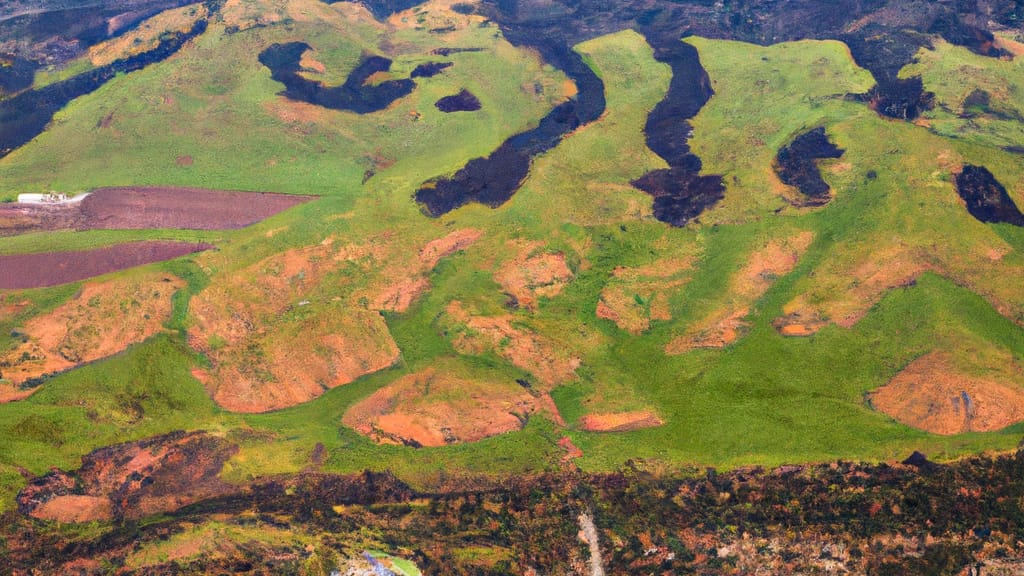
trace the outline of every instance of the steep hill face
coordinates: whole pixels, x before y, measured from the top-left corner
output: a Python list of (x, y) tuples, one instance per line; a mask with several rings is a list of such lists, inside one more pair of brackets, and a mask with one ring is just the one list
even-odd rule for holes
[[(98, 5), (78, 26), (59, 26), (87, 7), (21, 2), (7, 10), (0, 51), (0, 199), (0, 262), (19, 262), (1, 270), (0, 337), (0, 508), (58, 520), (138, 518), (196, 505), (239, 511), (247, 498), (274, 500), (306, 482), (341, 482), (334, 474), (385, 469), (423, 490), (448, 489), (465, 476), (504, 476), (560, 470), (614, 471), (628, 461), (673, 475), (696, 463), (725, 467), (858, 459), (892, 461), (917, 449), (941, 459), (1017, 445), (1024, 416), (1024, 216), (1024, 41), (1020, 2), (571, 0), (323, 2), (319, 0), (236, 0), (158, 3), (141, 1)], [(279, 550), (278, 542), (254, 541), (247, 526), (198, 525), (151, 554), (185, 558), (199, 546), (227, 565), (248, 550)], [(681, 523), (669, 533), (614, 539), (619, 566), (644, 563), (631, 547), (695, 552), (688, 565), (704, 566), (710, 542), (741, 550), (741, 542), (700, 538)], [(97, 256), (152, 244), (195, 248), (94, 266)], [(529, 555), (528, 546), (480, 551), (494, 573)], [(393, 504), (419, 510), (411, 489), (390, 477), (380, 483)], [(326, 544), (278, 527), (290, 553)], [(240, 539), (214, 551), (200, 543), (219, 529)], [(676, 495), (684, 503), (708, 493), (707, 486)], [(144, 554), (123, 560), (140, 570), (152, 564)], [(354, 523), (340, 499), (330, 513)], [(712, 477), (716, 500), (732, 493)], [(440, 573), (446, 555), (425, 554)], [(579, 532), (575, 507), (566, 534)], [(183, 481), (196, 489), (178, 499)]]

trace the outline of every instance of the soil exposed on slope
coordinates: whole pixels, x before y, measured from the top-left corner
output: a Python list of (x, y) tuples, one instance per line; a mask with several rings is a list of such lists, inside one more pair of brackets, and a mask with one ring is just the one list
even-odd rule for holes
[(477, 315), (456, 301), (448, 305), (445, 314), (448, 320), (455, 323), (455, 330), (447, 330), (451, 335), (454, 348), (464, 354), (479, 355), (487, 351), (493, 351), (507, 360), (513, 365), (534, 375), (543, 386), (542, 390), (549, 390), (555, 386), (575, 379), (580, 360), (562, 346), (528, 328), (514, 325), (515, 317), (511, 315), (491, 316)]
[(213, 249), (211, 244), (162, 241), (142, 241), (83, 251), (6, 255), (0, 255), (0, 289), (26, 289), (53, 286), (77, 281), (141, 265), (168, 260), (201, 251)]
[[(522, 242), (518, 246), (518, 253), (514, 258), (506, 262), (494, 275), (495, 280), (501, 285), (504, 292), (511, 298), (511, 302), (515, 308), (536, 309), (538, 297), (551, 298), (559, 294), (566, 284), (573, 279), (574, 275), (567, 265), (564, 254), (543, 251), (543, 243)], [(517, 243), (509, 242), (514, 248)]]
[[(165, 321), (170, 317), (173, 295), (186, 284), (180, 278), (161, 273), (150, 273), (143, 276), (86, 284), (70, 301), (45, 314), (33, 318), (15, 331), (22, 343), (0, 356), (0, 377), (13, 383), (9, 392), (30, 394), (45, 376), (113, 355), (160, 332)], [(4, 394), (5, 385), (0, 385), (0, 402), (14, 398)]]
[(580, 429), (591, 432), (624, 432), (659, 426), (664, 423), (653, 411), (647, 410), (613, 413), (588, 414), (581, 418), (579, 424)]
[(382, 388), (347, 411), (343, 418), (343, 423), (379, 443), (427, 447), (464, 442), (474, 442), (491, 436), (521, 429), (534, 413), (545, 412), (557, 422), (562, 423), (552, 399), (546, 393), (532, 392), (513, 382), (472, 381), (454, 377), (433, 368), (404, 377)]
[(1015, 383), (999, 377), (972, 376), (958, 369), (947, 353), (936, 351), (914, 360), (886, 385), (871, 393), (870, 402), (873, 407), (904, 424), (933, 433), (947, 435), (968, 432), (987, 432), (1001, 429), (1024, 420), (1024, 390), (1018, 377)]
[(954, 175), (954, 180), (958, 194), (965, 201), (969, 213), (981, 222), (992, 223), (1008, 223), (1017, 226), (1024, 226), (1024, 216), (1005, 189), (985, 167), (981, 166), (965, 165), (960, 173)]
[(136, 519), (163, 512), (173, 511), (191, 503), (235, 492), (238, 488), (222, 482), (218, 477), (224, 463), (239, 449), (224, 439), (201, 432), (174, 432), (144, 440), (98, 449), (83, 457), (81, 468), (71, 474), (57, 469), (33, 481), (17, 495), (19, 512), (36, 518), (66, 522), (83, 522), (95, 520)]

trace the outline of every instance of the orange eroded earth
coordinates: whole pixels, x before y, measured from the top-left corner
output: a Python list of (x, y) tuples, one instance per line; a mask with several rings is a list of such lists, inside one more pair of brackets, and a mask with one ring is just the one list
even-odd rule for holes
[(502, 286), (503, 291), (515, 299), (519, 307), (530, 310), (536, 309), (538, 297), (550, 298), (558, 295), (574, 275), (567, 265), (563, 254), (542, 251), (544, 244), (540, 242), (523, 242), (511, 241), (509, 246), (517, 251), (517, 255), (502, 266), (494, 275), (495, 280)]
[(967, 374), (958, 368), (947, 352), (933, 351), (912, 362), (887, 384), (871, 393), (870, 402), (873, 407), (904, 424), (936, 434), (950, 435), (966, 432), (984, 432), (998, 430), (1024, 420), (1024, 371), (1009, 358), (1005, 367), (1008, 375), (976, 376)]
[(378, 390), (368, 398), (353, 406), (343, 415), (343, 423), (379, 443), (419, 446), (440, 446), (461, 442), (474, 442), (491, 436), (522, 429), (531, 415), (542, 412), (558, 423), (562, 421), (550, 396), (545, 393), (532, 393), (514, 382), (476, 381), (451, 376), (442, 370), (428, 369), (418, 373), (407, 375)]
[(165, 11), (140, 23), (136, 28), (113, 38), (90, 47), (88, 53), (91, 63), (95, 66), (104, 66), (117, 60), (130, 57), (153, 49), (158, 46), (163, 35), (176, 32), (184, 33), (191, 29), (195, 22), (207, 16), (208, 12), (203, 4), (198, 3)]
[(35, 389), (21, 390), (18, 386), (32, 379), (64, 371), (80, 365), (116, 354), (158, 333), (171, 313), (173, 294), (186, 285), (181, 279), (165, 273), (147, 273), (126, 278), (86, 284), (74, 297), (50, 312), (30, 319), (17, 332), (21, 335), (22, 343), (0, 356), (0, 373), (6, 382), (0, 383), (0, 403), (29, 396)]
[(454, 348), (462, 354), (477, 355), (492, 351), (509, 361), (513, 365), (533, 374), (547, 390), (559, 384), (572, 380), (576, 377), (575, 371), (581, 361), (570, 353), (564, 346), (541, 335), (526, 327), (512, 325), (515, 319), (513, 315), (489, 316), (474, 315), (459, 302), (454, 300), (445, 309), (449, 320), (457, 324), (456, 328), (451, 330)]
[(829, 323), (833, 323), (845, 328), (853, 327), (890, 289), (911, 285), (923, 272), (937, 269), (922, 251), (903, 246), (896, 247), (871, 253), (866, 260), (860, 262), (843, 278), (849, 278), (848, 285), (835, 288), (827, 299), (817, 304), (811, 304), (811, 295), (801, 294), (783, 307), (784, 316), (775, 320), (773, 324), (780, 333), (790, 336), (803, 336), (813, 334)]
[(654, 412), (647, 410), (627, 412), (591, 414), (583, 416), (579, 422), (579, 427), (583, 430), (594, 432), (619, 432), (659, 426), (664, 423)]
[(712, 312), (689, 328), (686, 333), (672, 340), (666, 347), (666, 354), (681, 354), (697, 348), (721, 348), (735, 342), (750, 328), (745, 320), (755, 302), (765, 294), (778, 277), (784, 276), (793, 270), (815, 237), (812, 232), (805, 231), (783, 240), (771, 240), (762, 248), (753, 253), (744, 267), (730, 279), (728, 292), (730, 300), (722, 308)]
[(649, 329), (651, 321), (666, 321), (672, 318), (669, 302), (669, 295), (680, 290), (688, 281), (694, 262), (692, 258), (668, 258), (644, 266), (632, 268), (619, 267), (614, 270), (613, 277), (602, 291), (596, 311), (597, 317), (612, 321), (620, 328), (634, 334), (639, 334)]
[(195, 296), (189, 306), (194, 320), (189, 336), (190, 345), (210, 358), (211, 368), (194, 372), (220, 406), (238, 412), (261, 412), (291, 406), (314, 399), (327, 390), (394, 365), (400, 354), (380, 311), (403, 312), (430, 287), (428, 275), (441, 259), (467, 247), (480, 238), (481, 232), (465, 228), (426, 243), (420, 251), (403, 249), (389, 232), (368, 238), (363, 243), (344, 245), (330, 238), (318, 244), (274, 255), (234, 273)]

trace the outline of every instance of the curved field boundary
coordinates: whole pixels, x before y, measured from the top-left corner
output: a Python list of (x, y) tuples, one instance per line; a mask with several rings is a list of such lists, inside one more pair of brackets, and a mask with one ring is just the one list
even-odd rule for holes
[(213, 248), (211, 244), (164, 241), (145, 241), (115, 245), (94, 250), (13, 255), (0, 255), (0, 289), (26, 289), (53, 286), (76, 281), (150, 263), (162, 261)]

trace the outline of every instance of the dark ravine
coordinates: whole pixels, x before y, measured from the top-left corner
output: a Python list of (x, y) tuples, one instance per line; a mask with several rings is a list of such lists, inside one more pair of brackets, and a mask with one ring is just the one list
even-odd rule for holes
[(0, 101), (0, 158), (28, 142), (43, 132), (55, 113), (73, 99), (92, 92), (120, 73), (128, 73), (139, 70), (153, 63), (162, 61), (174, 54), (189, 40), (203, 33), (207, 26), (206, 20), (199, 20), (189, 32), (168, 34), (155, 49), (129, 58), (120, 60), (37, 90), (25, 91), (9, 99)]
[(954, 175), (955, 186), (960, 197), (965, 201), (968, 212), (979, 221), (989, 223), (1006, 223), (1018, 226), (1024, 226), (1024, 216), (1019, 209), (1004, 187), (987, 168), (981, 166), (965, 165), (960, 173)]
[(830, 142), (823, 127), (818, 127), (800, 134), (789, 144), (781, 148), (776, 156), (775, 171), (783, 183), (797, 188), (807, 198), (804, 205), (822, 205), (830, 200), (830, 187), (822, 177), (816, 161), (820, 159), (841, 157), (845, 152)]
[(366, 57), (352, 70), (342, 86), (329, 87), (320, 82), (307, 79), (300, 75), (300, 61), (303, 54), (312, 47), (300, 41), (282, 44), (273, 44), (260, 53), (259, 61), (270, 70), (273, 79), (284, 84), (286, 88), (281, 94), (288, 98), (337, 110), (346, 110), (362, 114), (366, 114), (382, 110), (395, 101), (411, 93), (416, 86), (412, 79), (390, 80), (374, 85), (364, 85), (365, 81), (375, 73), (389, 71), (392, 60), (379, 56)]

